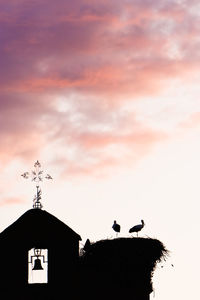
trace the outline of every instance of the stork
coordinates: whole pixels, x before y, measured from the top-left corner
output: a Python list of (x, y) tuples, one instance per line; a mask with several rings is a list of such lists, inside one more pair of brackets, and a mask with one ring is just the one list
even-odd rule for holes
[(141, 224), (136, 225), (132, 227), (129, 231), (129, 233), (136, 232), (137, 234), (137, 238), (138, 236), (138, 232), (141, 231), (145, 224), (143, 220), (141, 220)]
[(117, 236), (120, 231), (120, 226), (121, 225), (117, 224), (116, 220), (114, 220), (114, 223), (112, 227), (113, 229), (116, 233), (116, 238)]

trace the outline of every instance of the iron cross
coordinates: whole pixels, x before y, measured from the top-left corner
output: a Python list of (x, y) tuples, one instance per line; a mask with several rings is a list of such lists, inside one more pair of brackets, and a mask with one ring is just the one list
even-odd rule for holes
[(48, 180), (53, 179), (49, 174), (46, 174), (45, 177), (42, 169), (41, 171), (41, 165), (39, 161), (37, 160), (34, 165), (34, 170), (33, 170), (30, 172), (26, 172), (21, 175), (23, 178), (27, 179), (32, 178), (30, 179), (36, 183), (36, 185), (37, 193), (34, 198), (33, 202), (33, 208), (37, 208), (41, 209), (42, 207), (42, 205), (40, 201), (41, 199), (41, 187), (40, 189), (39, 183), (42, 182), (44, 178)]

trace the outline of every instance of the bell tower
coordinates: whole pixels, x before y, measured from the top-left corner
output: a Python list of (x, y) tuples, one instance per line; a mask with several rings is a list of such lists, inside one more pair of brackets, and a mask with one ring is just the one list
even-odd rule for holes
[[(33, 201), (33, 208), (27, 211), (13, 223), (0, 233), (0, 256), (2, 256), (0, 277), (1, 287), (5, 291), (6, 295), (10, 292), (14, 294), (18, 291), (21, 296), (21, 291), (31, 291), (38, 288), (38, 283), (41, 288), (57, 291), (57, 287), (65, 287), (67, 281), (69, 288), (74, 283), (77, 276), (79, 259), (79, 242), (82, 238), (67, 225), (51, 214), (43, 209), (41, 201), (41, 193), (40, 182), (44, 179), (49, 180), (53, 178), (49, 175), (43, 175), (39, 161), (35, 162), (33, 171), (22, 174), (23, 178), (27, 179), (31, 178), (32, 181), (36, 183), (36, 194)], [(27, 296), (26, 299), (33, 299)]]
[[(29, 284), (40, 283), (48, 283), (48, 249), (43, 249), (34, 247), (28, 251), (28, 282)], [(43, 207), (42, 203), (41, 202), (41, 194), (42, 194), (40, 186), (40, 182), (42, 182), (44, 178), (49, 180), (53, 178), (48, 174), (44, 177), (44, 173), (41, 169), (41, 165), (39, 161), (37, 160), (34, 165), (34, 169), (30, 172), (26, 172), (21, 175), (22, 177), (26, 179), (31, 178), (34, 183), (35, 181), (36, 185), (36, 195), (34, 196), (33, 203), (33, 208), (36, 209), (42, 209)]]

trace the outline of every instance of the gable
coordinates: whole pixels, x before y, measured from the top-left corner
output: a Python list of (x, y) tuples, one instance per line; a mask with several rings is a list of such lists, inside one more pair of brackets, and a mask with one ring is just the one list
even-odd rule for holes
[(47, 240), (52, 242), (66, 240), (74, 240), (78, 241), (82, 238), (68, 226), (57, 218), (44, 210), (36, 209), (31, 209), (26, 212), (12, 224), (3, 231), (0, 235), (0, 240), (16, 240), (20, 241), (31, 240)]

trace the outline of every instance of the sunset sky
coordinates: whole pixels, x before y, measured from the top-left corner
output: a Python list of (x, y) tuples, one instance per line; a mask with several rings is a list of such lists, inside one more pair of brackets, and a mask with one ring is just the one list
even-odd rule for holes
[(81, 246), (88, 237), (93, 241), (103, 238), (115, 238), (112, 228), (113, 220), (121, 224), (121, 236), (129, 236), (128, 229), (144, 220), (146, 224), (140, 235), (160, 239), (170, 251), (170, 257), (163, 267), (156, 270), (154, 277), (155, 299), (161, 300), (176, 299), (186, 300), (196, 299), (199, 292), (200, 245), (199, 236), (200, 220), (199, 216), (200, 206), (200, 138), (200, 2), (196, 0), (58, 0), (0, 0), (0, 197), (0, 232), (31, 207), (36, 188), (32, 182), (21, 177), (22, 173), (32, 170), (36, 160), (41, 161), (43, 171), (53, 176), (53, 181), (42, 182), (42, 202), (45, 209), (56, 216), (82, 236)]

